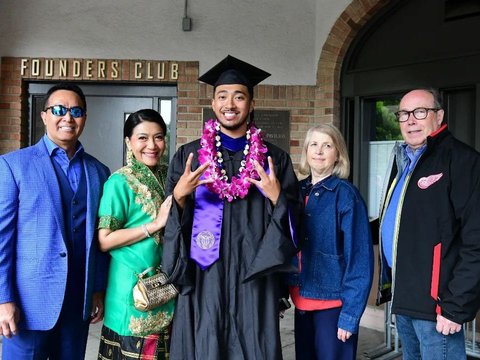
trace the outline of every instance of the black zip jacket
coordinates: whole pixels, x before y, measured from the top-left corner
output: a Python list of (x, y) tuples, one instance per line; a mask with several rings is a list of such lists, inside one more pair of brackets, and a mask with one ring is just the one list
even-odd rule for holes
[[(410, 177), (406, 182), (398, 232), (396, 254), (394, 252), (394, 274), (392, 283), (392, 270), (388, 267), (380, 246), (381, 268), (377, 304), (390, 300), (393, 292), (392, 313), (405, 315), (415, 318), (436, 321), (436, 314), (440, 314), (452, 321), (461, 324), (473, 320), (480, 305), (480, 154), (472, 148), (458, 140), (443, 126), (434, 135), (427, 138), (427, 148), (418, 161)], [(395, 158), (388, 180), (388, 189), (396, 178), (400, 176), (398, 169), (403, 158), (397, 148)], [(381, 214), (387, 204), (383, 200)]]

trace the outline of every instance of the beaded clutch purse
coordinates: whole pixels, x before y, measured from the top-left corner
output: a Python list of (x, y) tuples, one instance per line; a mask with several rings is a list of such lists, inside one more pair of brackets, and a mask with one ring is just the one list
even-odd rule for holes
[(141, 273), (137, 275), (138, 280), (133, 289), (133, 294), (134, 306), (137, 310), (144, 311), (149, 311), (166, 303), (177, 296), (178, 292), (174, 285), (168, 282), (168, 276), (158, 268), (155, 274), (146, 278), (145, 275), (156, 268), (150, 267), (145, 270)]

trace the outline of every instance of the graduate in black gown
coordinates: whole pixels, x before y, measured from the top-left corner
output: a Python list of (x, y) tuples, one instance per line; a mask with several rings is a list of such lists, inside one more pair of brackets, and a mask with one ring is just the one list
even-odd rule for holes
[(282, 359), (279, 325), (279, 301), (285, 294), (282, 279), (285, 272), (294, 271), (289, 262), (296, 251), (295, 224), (301, 205), (297, 181), (289, 155), (278, 147), (263, 140), (259, 131), (250, 119), (254, 108), (253, 87), (270, 74), (231, 56), (229, 56), (198, 79), (214, 86), (212, 105), (216, 118), (206, 122), (202, 138), (179, 148), (169, 166), (167, 191), (172, 192), (175, 200), (165, 231), (163, 261), (163, 269), (180, 291), (174, 318), (171, 342), (170, 360), (200, 359), (204, 360), (263, 359), (269, 360)]

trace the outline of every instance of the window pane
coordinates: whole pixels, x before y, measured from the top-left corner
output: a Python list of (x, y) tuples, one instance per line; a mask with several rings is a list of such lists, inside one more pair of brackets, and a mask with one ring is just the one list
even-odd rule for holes
[(167, 132), (165, 142), (167, 144), (166, 149), (162, 157), (162, 163), (169, 164), (170, 149), (174, 149), (175, 144), (172, 145), (172, 136), (171, 138), (172, 130), (172, 116), (171, 118), (172, 110), (172, 99), (160, 99), (160, 113), (165, 122), (167, 126)]
[(398, 110), (399, 103), (398, 99), (380, 99), (374, 100), (375, 106), (375, 136), (373, 140), (379, 141), (402, 140), (401, 134), (398, 121), (397, 121), (394, 113)]

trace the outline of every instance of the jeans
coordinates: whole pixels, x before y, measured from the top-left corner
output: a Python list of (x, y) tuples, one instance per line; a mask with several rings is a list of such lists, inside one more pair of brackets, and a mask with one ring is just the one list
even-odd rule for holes
[(457, 360), (466, 359), (465, 341), (463, 329), (457, 333), (449, 335), (444, 335), (436, 331), (436, 322), (432, 321), (417, 319), (402, 315), (396, 315), (396, 327), (401, 341), (404, 360)]

